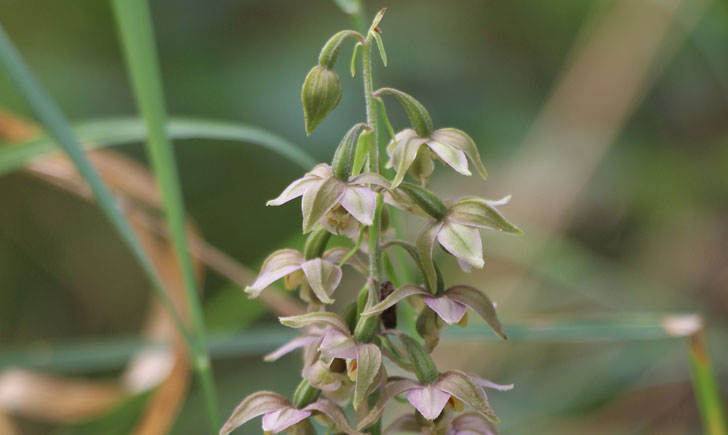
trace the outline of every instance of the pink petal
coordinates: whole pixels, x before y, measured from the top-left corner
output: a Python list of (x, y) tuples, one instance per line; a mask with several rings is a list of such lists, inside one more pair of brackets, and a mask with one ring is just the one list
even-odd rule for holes
[(443, 319), (446, 323), (451, 324), (458, 323), (463, 317), (467, 310), (466, 306), (449, 298), (446, 296), (437, 297), (423, 296), (424, 302)]
[(316, 176), (320, 178), (329, 178), (333, 175), (331, 166), (325, 163), (320, 163), (315, 166), (307, 175), (311, 175)]
[(312, 335), (305, 335), (303, 336), (297, 337), (270, 353), (265, 356), (264, 360), (269, 362), (274, 361), (291, 352), (296, 349), (303, 347), (316, 341), (319, 337)]
[(353, 186), (349, 185), (346, 190), (340, 203), (354, 218), (364, 225), (368, 226), (372, 226), (375, 211), (376, 201), (376, 195), (368, 187), (360, 186)]
[(291, 249), (282, 249), (274, 252), (266, 259), (261, 267), (260, 274), (254, 283), (246, 288), (245, 291), (255, 297), (264, 289), (277, 280), (300, 269), (303, 261), (303, 255), (298, 251)]
[(347, 335), (335, 328), (329, 328), (326, 332), (319, 349), (326, 355), (333, 358), (356, 359), (357, 357), (357, 350), (356, 341), (351, 336)]
[(299, 410), (294, 408), (286, 408), (265, 414), (262, 420), (262, 427), (264, 431), (268, 431), (274, 433), (278, 433), (283, 431), (293, 425), (311, 416), (311, 412)]
[(268, 206), (278, 206), (283, 204), (302, 195), (311, 187), (316, 184), (322, 182), (318, 177), (306, 176), (297, 180), (296, 180), (288, 186), (284, 190), (278, 197), (265, 203)]
[(328, 261), (323, 260), (320, 258), (314, 258), (303, 263), (302, 267), (308, 282), (311, 288), (322, 303), (332, 303), (335, 301), (329, 297), (340, 283), (342, 276), (342, 271), (340, 267)]
[(450, 394), (446, 393), (435, 388), (431, 385), (427, 386), (428, 387), (416, 388), (407, 392), (407, 399), (426, 419), (431, 420), (437, 418), (450, 398)]

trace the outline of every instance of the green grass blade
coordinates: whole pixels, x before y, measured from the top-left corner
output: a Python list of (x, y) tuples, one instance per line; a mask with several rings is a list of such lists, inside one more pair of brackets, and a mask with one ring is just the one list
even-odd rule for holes
[(693, 387), (703, 424), (705, 435), (728, 435), (728, 428), (718, 382), (709, 357), (705, 343), (703, 332), (699, 331), (691, 336), (689, 340), (689, 354)]
[(152, 24), (149, 8), (146, 0), (113, 0), (113, 4), (120, 37), (137, 103), (145, 121), (148, 133), (147, 150), (156, 179), (161, 191), (164, 212), (174, 249), (181, 268), (190, 314), (195, 343), (191, 351), (193, 355), (193, 365), (198, 374), (212, 431), (216, 433), (220, 426), (220, 416), (206, 340), (204, 320), (194, 271), (188, 249), (186, 217), (173, 148), (166, 129), (166, 112)]
[[(240, 123), (212, 120), (185, 118), (170, 118), (167, 123), (167, 131), (171, 139), (200, 139), (233, 141), (254, 144), (275, 152), (305, 170), (312, 168), (316, 163), (315, 159), (292, 143), (281, 137), (260, 128)], [(87, 149), (114, 146), (145, 141), (147, 137), (147, 130), (143, 120), (136, 118), (124, 117), (84, 121), (73, 125), (75, 135)], [(51, 137), (43, 136), (21, 143), (0, 146), (0, 175), (20, 169), (33, 160), (57, 149), (55, 140)]]
[(119, 208), (113, 196), (87, 158), (81, 145), (74, 135), (62, 113), (51, 98), (47, 95), (34, 75), (26, 65), (11, 43), (2, 26), (0, 26), (0, 63), (13, 83), (27, 102), (43, 126), (67, 154), (81, 176), (89, 186), (97, 203), (123, 241), (129, 248), (151, 283), (152, 287), (171, 315), (177, 327), (187, 342), (191, 341), (189, 334), (163, 285), (161, 280), (149, 258)]

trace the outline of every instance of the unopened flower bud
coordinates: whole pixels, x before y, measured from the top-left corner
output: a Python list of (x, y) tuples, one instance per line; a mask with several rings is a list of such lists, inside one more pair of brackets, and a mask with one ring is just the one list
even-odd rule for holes
[(433, 310), (426, 306), (420, 313), (416, 321), (416, 329), (418, 333), (423, 339), (425, 343), (425, 348), (427, 351), (431, 351), (438, 345), (440, 338), (440, 333), (444, 325), (443, 325), (438, 316)]
[(302, 90), (302, 99), (306, 132), (308, 136), (322, 123), (325, 118), (338, 104), (342, 95), (342, 88), (339, 77), (335, 71), (322, 65), (318, 65), (310, 70), (304, 82)]
[(444, 218), (447, 213), (447, 207), (444, 202), (431, 191), (415, 184), (407, 182), (404, 182), (398, 187), (403, 191), (424, 211), (435, 219), (440, 220)]
[(425, 348), (415, 340), (405, 334), (401, 334), (400, 339), (404, 345), (411, 363), (419, 382), (424, 385), (430, 385), (438, 378), (439, 373), (431, 357)]

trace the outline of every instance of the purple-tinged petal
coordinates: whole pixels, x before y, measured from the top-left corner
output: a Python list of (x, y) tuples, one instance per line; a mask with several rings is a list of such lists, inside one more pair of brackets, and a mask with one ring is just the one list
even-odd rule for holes
[(407, 399), (426, 419), (433, 420), (439, 416), (451, 395), (432, 386), (433, 385), (427, 385), (429, 386), (412, 389), (407, 392)]
[(475, 288), (463, 285), (459, 285), (448, 288), (445, 294), (450, 298), (469, 307), (485, 320), (493, 330), (501, 339), (506, 340), (506, 335), (495, 311), (495, 305), (486, 294)]
[(412, 285), (404, 285), (395, 290), (381, 302), (366, 310), (361, 313), (362, 316), (368, 316), (377, 315), (396, 304), (398, 302), (407, 297), (414, 295), (428, 295), (429, 293), (420, 286)]
[(326, 179), (306, 190), (303, 195), (302, 204), (303, 226), (303, 232), (306, 233), (310, 232), (318, 221), (341, 200), (346, 190), (346, 185), (335, 177), (331, 177)]
[(295, 328), (300, 328), (312, 325), (329, 325), (334, 327), (345, 333), (349, 332), (348, 326), (344, 320), (337, 314), (329, 312), (313, 312), (305, 314), (285, 317), (280, 317), (279, 320), (283, 325)]
[(291, 407), (290, 402), (278, 393), (267, 391), (260, 391), (247, 396), (236, 408), (220, 430), (220, 435), (226, 435), (248, 421), (260, 415), (274, 412)]
[(358, 221), (362, 224), (368, 226), (372, 226), (376, 203), (376, 194), (367, 187), (363, 186), (348, 186), (340, 202), (343, 207)]
[(378, 378), (382, 364), (382, 355), (378, 345), (370, 344), (362, 344), (358, 346), (358, 351), (356, 371), (356, 384), (353, 399), (353, 406), (356, 411), (362, 403), (367, 397), (369, 392), (375, 384)]
[(363, 433), (358, 431), (351, 427), (351, 426), (343, 411), (336, 405), (330, 401), (325, 399), (318, 399), (317, 401), (305, 407), (304, 410), (309, 411), (314, 411), (319, 412), (327, 416), (335, 425), (339, 430), (349, 435), (364, 435)]
[(468, 376), (477, 384), (483, 387), (492, 389), (500, 391), (508, 391), (514, 388), (514, 384), (498, 384), (486, 379), (471, 375)]
[(337, 264), (341, 262), (349, 252), (349, 249), (342, 247), (336, 247), (326, 251), (321, 258), (332, 263)]
[(283, 249), (274, 252), (266, 258), (261, 267), (260, 274), (254, 283), (246, 288), (245, 292), (250, 294), (251, 297), (257, 297), (261, 291), (277, 280), (300, 269), (303, 261), (303, 255), (298, 251), (291, 249)]
[(265, 204), (268, 206), (278, 206), (283, 204), (302, 195), (310, 188), (317, 184), (321, 183), (321, 178), (310, 176), (306, 176), (291, 183), (277, 198), (270, 200)]
[(411, 389), (420, 387), (419, 383), (415, 381), (407, 379), (399, 379), (395, 380), (390, 380), (383, 389), (379, 399), (370, 410), (369, 414), (360, 421), (357, 428), (359, 430), (363, 430), (376, 422), (383, 412), (386, 405), (391, 399), (400, 394)]
[(449, 166), (457, 172), (463, 175), (470, 176), (471, 174), (468, 168), (467, 159), (463, 151), (446, 144), (433, 140), (428, 140), (426, 143), (433, 152), (448, 166)]
[(466, 306), (449, 298), (446, 296), (436, 297), (424, 296), (423, 299), (426, 304), (434, 311), (438, 314), (438, 316), (448, 324), (452, 324), (460, 322), (467, 310)]
[(475, 268), (482, 268), (484, 264), (481, 240), (478, 229), (462, 225), (446, 220), (438, 234), (438, 240), (443, 248), (456, 257), (464, 261)]
[(311, 416), (311, 411), (307, 411), (299, 410), (291, 407), (289, 408), (282, 409), (268, 413), (262, 419), (262, 429), (267, 432), (278, 433), (283, 431), (295, 424)]
[(320, 258), (316, 258), (302, 263), (302, 268), (306, 276), (308, 282), (312, 290), (321, 302), (328, 304), (335, 302), (330, 297), (341, 281), (342, 275), (342, 271), (340, 267), (328, 261), (323, 260)]
[(451, 394), (469, 405), (474, 409), (491, 421), (496, 423), (499, 421), (489, 404), (487, 398), (483, 389), (472, 380), (469, 376), (462, 372), (457, 370), (451, 370), (442, 374), (438, 380), (432, 386), (440, 390)]
[(325, 334), (319, 349), (322, 353), (332, 358), (357, 359), (357, 344), (353, 337), (335, 328), (328, 328)]
[(330, 165), (325, 163), (319, 163), (306, 175), (312, 175), (323, 179), (332, 177), (333, 175), (332, 169)]
[(425, 227), (420, 234), (416, 242), (417, 251), (419, 255), (424, 276), (430, 291), (434, 292), (437, 287), (437, 276), (432, 257), (432, 251), (435, 241), (438, 237), (438, 234), (443, 226), (443, 222), (435, 222)]
[(296, 349), (303, 347), (312, 343), (316, 341), (319, 337), (312, 335), (302, 335), (304, 336), (297, 337), (288, 342), (269, 354), (265, 355), (264, 359), (266, 362), (270, 362), (275, 361)]

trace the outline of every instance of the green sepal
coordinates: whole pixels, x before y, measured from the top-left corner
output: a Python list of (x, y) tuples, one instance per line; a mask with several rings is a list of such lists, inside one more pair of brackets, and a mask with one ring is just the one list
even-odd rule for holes
[[(380, 320), (379, 316), (370, 316), (368, 317), (360, 317), (354, 331), (354, 336), (359, 343), (370, 343), (375, 337), (380, 325)], [(367, 284), (367, 300), (365, 306), (367, 308), (373, 306), (378, 302), (379, 294), (377, 286), (370, 277)]]
[(359, 43), (356, 43), (354, 47), (352, 54), (350, 65), (350, 70), (352, 78), (356, 78), (356, 60), (358, 52), (359, 47), (363, 44)]
[(384, 66), (386, 67), (387, 65), (387, 57), (381, 36), (379, 32), (376, 31), (372, 32), (372, 33), (374, 37)]
[(419, 313), (416, 322), (416, 330), (420, 336), (424, 341), (424, 347), (428, 352), (432, 352), (439, 342), (440, 338), (440, 333), (443, 327), (443, 323), (432, 309), (427, 306)]
[(352, 171), (352, 175), (356, 175), (360, 174), (368, 156), (369, 151), (374, 145), (374, 137), (373, 130), (366, 130), (361, 132), (358, 139), (354, 159)]
[(302, 102), (304, 114), (306, 134), (309, 135), (320, 125), (328, 114), (336, 108), (342, 96), (342, 87), (337, 73), (333, 70), (320, 65), (317, 65), (311, 69), (307, 75), (302, 88)]
[(307, 239), (303, 251), (305, 260), (309, 260), (322, 257), (325, 251), (331, 235), (326, 229), (320, 227), (320, 229), (311, 233)]
[(370, 129), (372, 128), (362, 122), (355, 125), (345, 134), (335, 152), (332, 161), (332, 170), (335, 176), (344, 182), (348, 181), (351, 176), (353, 171), (359, 132), (363, 129)]
[(344, 309), (342, 313), (342, 317), (349, 328), (349, 331), (353, 331), (355, 329), (357, 320), (357, 302), (352, 302), (347, 305)]
[(412, 96), (396, 89), (390, 88), (382, 88), (372, 93), (376, 97), (383, 94), (389, 94), (396, 97), (405, 110), (411, 122), (413, 127), (417, 134), (423, 138), (427, 138), (433, 133), (433, 125), (431, 117), (423, 105)]
[(317, 400), (321, 392), (322, 391), (316, 388), (311, 385), (308, 379), (303, 379), (299, 384), (296, 389), (293, 396), (293, 401), (292, 403), (295, 408), (300, 409), (312, 403)]
[(447, 213), (447, 207), (444, 202), (431, 191), (418, 185), (408, 182), (402, 182), (398, 188), (403, 191), (426, 212), (426, 213), (439, 221), (443, 219)]
[(419, 382), (423, 385), (430, 385), (438, 378), (439, 373), (430, 355), (424, 347), (414, 339), (403, 333), (399, 335), (399, 337), (405, 347), (407, 353)]
[(323, 47), (319, 56), (319, 65), (328, 69), (332, 69), (338, 56), (339, 51), (345, 39), (349, 37), (353, 38), (360, 42), (364, 41), (363, 36), (357, 32), (352, 30), (344, 30), (337, 33), (330, 38)]

